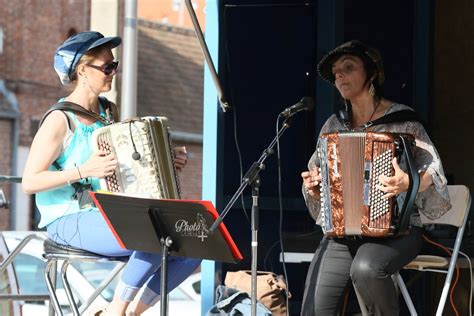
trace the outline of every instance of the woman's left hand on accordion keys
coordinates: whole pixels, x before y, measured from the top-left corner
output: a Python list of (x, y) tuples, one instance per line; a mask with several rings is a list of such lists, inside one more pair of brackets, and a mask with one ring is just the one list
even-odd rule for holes
[(396, 158), (393, 158), (392, 163), (395, 172), (393, 176), (389, 177), (384, 175), (379, 175), (379, 182), (380, 184), (376, 186), (376, 188), (386, 193), (382, 198), (389, 198), (397, 195), (408, 190), (409, 184), (409, 179), (408, 174), (403, 171), (400, 167), (398, 163)]
[(183, 146), (179, 147), (176, 147), (172, 150), (174, 150), (174, 161), (173, 161), (175, 168), (179, 171), (181, 171), (187, 163), (187, 152), (185, 147)]

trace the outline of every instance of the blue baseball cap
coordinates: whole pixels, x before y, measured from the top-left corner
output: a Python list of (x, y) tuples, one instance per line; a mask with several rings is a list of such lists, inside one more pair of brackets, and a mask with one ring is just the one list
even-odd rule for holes
[(63, 85), (67, 85), (71, 82), (71, 78), (79, 61), (84, 54), (89, 51), (105, 44), (109, 44), (111, 48), (119, 46), (122, 41), (120, 37), (105, 37), (100, 32), (89, 31), (78, 33), (70, 37), (56, 49), (54, 60), (54, 68), (58, 75)]

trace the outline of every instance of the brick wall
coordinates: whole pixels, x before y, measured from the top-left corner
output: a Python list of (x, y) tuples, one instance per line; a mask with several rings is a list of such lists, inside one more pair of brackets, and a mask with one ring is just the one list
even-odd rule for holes
[(188, 154), (188, 162), (185, 167), (179, 174), (182, 196), (183, 199), (201, 199), (202, 175), (202, 146), (195, 144), (186, 144), (175, 142), (172, 144), (175, 146), (185, 146)]
[[(29, 147), (33, 136), (36, 130), (32, 120), (39, 120), (48, 107), (58, 98), (66, 93), (62, 87), (52, 65), (54, 52), (57, 46), (68, 37), (71, 32), (87, 30), (90, 24), (90, 8), (89, 1), (81, 0), (23, 0), (19, 1), (5, 0), (0, 0), (0, 26), (3, 30), (4, 36), (3, 54), (0, 54), (0, 79), (5, 80), (8, 89), (14, 93), (17, 99), (21, 113), (20, 130), (20, 145)], [(11, 122), (0, 121), (2, 154), (0, 160), (0, 174), (11, 174), (11, 126)], [(0, 229), (7, 229), (9, 224), (8, 212), (0, 211)], [(7, 190), (7, 198), (11, 200), (10, 190)]]
[(2, 153), (0, 156), (2, 158), (0, 161), (0, 174), (8, 174), (12, 171), (10, 170), (11, 162), (11, 142), (12, 120), (0, 119), (0, 152)]
[(21, 123), (20, 144), (28, 147), (31, 142), (31, 119), (39, 119), (48, 107), (59, 97), (65, 94), (52, 65), (54, 52), (57, 46), (69, 36), (70, 32), (87, 30), (90, 23), (90, 6), (88, 1), (78, 0), (57, 0), (53, 1), (43, 0), (24, 0), (20, 1), (0, 0), (0, 25), (3, 29), (5, 34), (4, 43), (4, 54), (0, 56), (0, 77), (6, 81), (8, 88), (14, 92), (18, 100), (21, 113)]

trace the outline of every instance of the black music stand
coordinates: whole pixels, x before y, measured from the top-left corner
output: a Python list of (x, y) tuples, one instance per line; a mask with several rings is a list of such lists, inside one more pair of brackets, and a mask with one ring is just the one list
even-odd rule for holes
[(235, 263), (243, 258), (225, 226), (221, 223), (219, 227), (220, 234), (210, 233), (209, 228), (218, 215), (214, 207), (210, 201), (185, 200), (162, 200), (133, 197), (125, 195), (91, 192), (91, 196), (122, 248), (162, 254), (161, 277), (161, 315), (167, 315), (168, 294), (167, 289), (167, 257), (171, 255)]

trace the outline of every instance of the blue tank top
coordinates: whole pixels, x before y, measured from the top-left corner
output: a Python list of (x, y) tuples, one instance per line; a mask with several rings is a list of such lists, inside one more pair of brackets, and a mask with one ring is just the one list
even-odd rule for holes
[[(71, 185), (66, 185), (50, 190), (36, 193), (36, 204), (40, 213), (41, 217), (38, 227), (42, 228), (59, 218), (65, 216), (79, 212), (97, 210), (95, 207), (91, 207), (80, 209), (78, 201), (73, 198), (75, 190)], [(99, 121), (97, 121), (90, 125), (85, 125), (78, 120), (76, 115), (72, 112), (68, 112), (68, 118), (72, 120), (75, 128), (70, 140), (65, 147), (56, 161), (61, 167), (62, 170), (74, 169), (87, 161), (92, 154), (91, 136), (93, 131), (105, 125)], [(93, 192), (100, 189), (99, 179), (90, 177), (79, 181), (83, 183), (91, 183)], [(103, 105), (100, 104), (100, 116), (106, 117)], [(57, 171), (56, 166), (52, 165), (47, 169), (53, 171)]]

